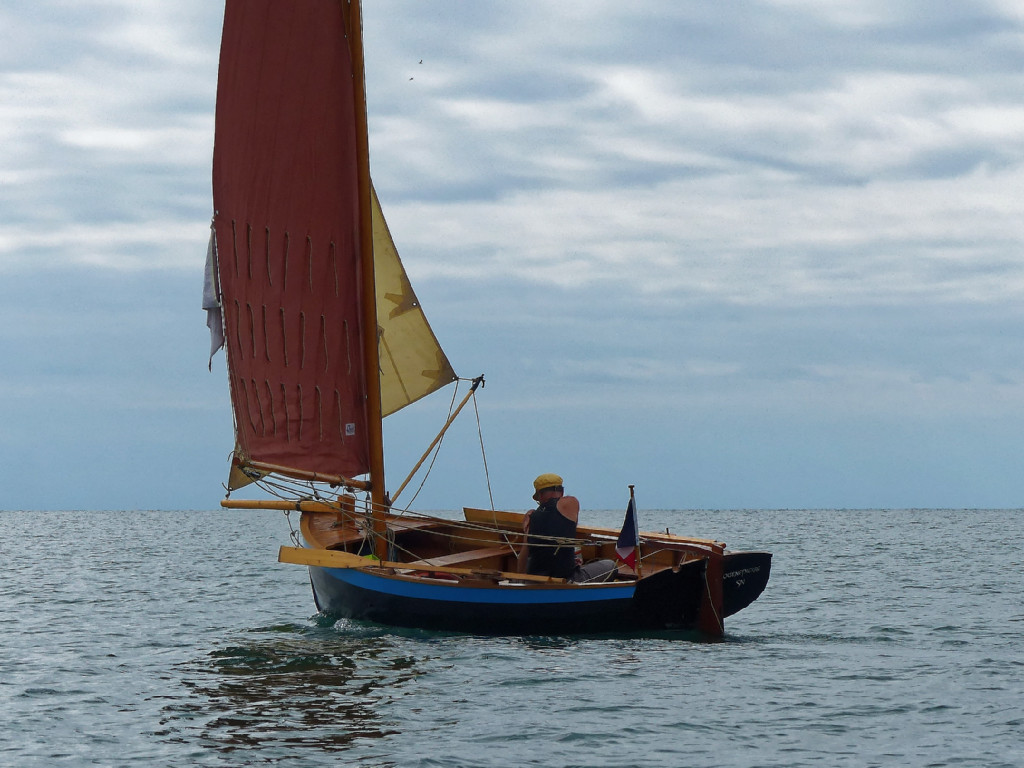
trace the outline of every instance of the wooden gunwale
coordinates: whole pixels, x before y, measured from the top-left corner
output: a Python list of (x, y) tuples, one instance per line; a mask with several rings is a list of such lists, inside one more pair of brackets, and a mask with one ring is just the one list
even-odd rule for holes
[[(516, 512), (495, 511), (467, 507), (463, 510), (467, 521), (480, 524), (486, 523), (521, 531), (524, 514)], [(641, 542), (655, 543), (661, 545), (680, 545), (705, 548), (714, 553), (724, 553), (725, 543), (714, 540), (679, 536), (674, 534), (646, 532), (640, 532)], [(620, 532), (616, 529), (590, 526), (577, 526), (577, 534), (579, 538), (596, 537), (609, 537), (616, 540)]]

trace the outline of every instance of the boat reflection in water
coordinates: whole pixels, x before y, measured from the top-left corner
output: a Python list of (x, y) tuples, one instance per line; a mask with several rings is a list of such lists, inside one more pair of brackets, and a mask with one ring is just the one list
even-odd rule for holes
[(186, 666), (184, 684), (191, 690), (193, 702), (166, 707), (164, 738), (195, 740), (210, 749), (225, 753), (256, 747), (269, 750), (276, 760), (297, 752), (346, 750), (355, 740), (378, 739), (399, 734), (398, 722), (381, 715), (381, 709), (419, 676), (422, 659), (395, 650), (392, 638), (344, 628), (344, 633), (330, 627), (287, 627), (271, 628), (286, 634), (280, 638), (225, 646)]

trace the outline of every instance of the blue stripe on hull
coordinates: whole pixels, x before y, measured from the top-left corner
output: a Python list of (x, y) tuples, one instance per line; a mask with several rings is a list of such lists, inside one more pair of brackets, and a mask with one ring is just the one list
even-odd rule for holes
[(359, 588), (379, 592), (398, 597), (461, 603), (519, 604), (558, 604), (631, 599), (636, 587), (631, 584), (618, 587), (603, 587), (588, 588), (576, 586), (562, 588), (558, 587), (534, 588), (519, 586), (491, 587), (466, 587), (453, 584), (431, 584), (384, 577), (354, 569), (342, 569), (324, 568), (323, 570), (333, 578)]

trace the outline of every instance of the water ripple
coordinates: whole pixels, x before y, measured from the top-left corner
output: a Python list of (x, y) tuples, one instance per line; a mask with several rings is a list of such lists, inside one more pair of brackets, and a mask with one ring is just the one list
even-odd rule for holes
[[(0, 512), (18, 554), (4, 550), (5, 577), (0, 584), (0, 681), (0, 763), (21, 766), (337, 766), (396, 768), (484, 766), (786, 766), (1024, 766), (1020, 743), (1023, 657), (1019, 632), (1024, 578), (1016, 548), (1024, 531), (1021, 511), (724, 511), (651, 513), (650, 524), (774, 550), (773, 580), (763, 598), (732, 620), (721, 643), (663, 632), (613, 637), (480, 637), (388, 629), (314, 616), (305, 572), (273, 561), (283, 536), (280, 518), (249, 513), (40, 513), (28, 518)], [(949, 542), (988, 541), (968, 556), (949, 557)], [(247, 541), (247, 546), (208, 556), (213, 542)], [(615, 526), (621, 512), (594, 523)]]

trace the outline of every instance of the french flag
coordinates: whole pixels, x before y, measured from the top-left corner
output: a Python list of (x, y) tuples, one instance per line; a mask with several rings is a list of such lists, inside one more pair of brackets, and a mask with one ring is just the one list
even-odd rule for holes
[(631, 496), (626, 512), (622, 528), (617, 540), (615, 552), (618, 558), (632, 569), (636, 570), (636, 560), (639, 541), (635, 501)]

